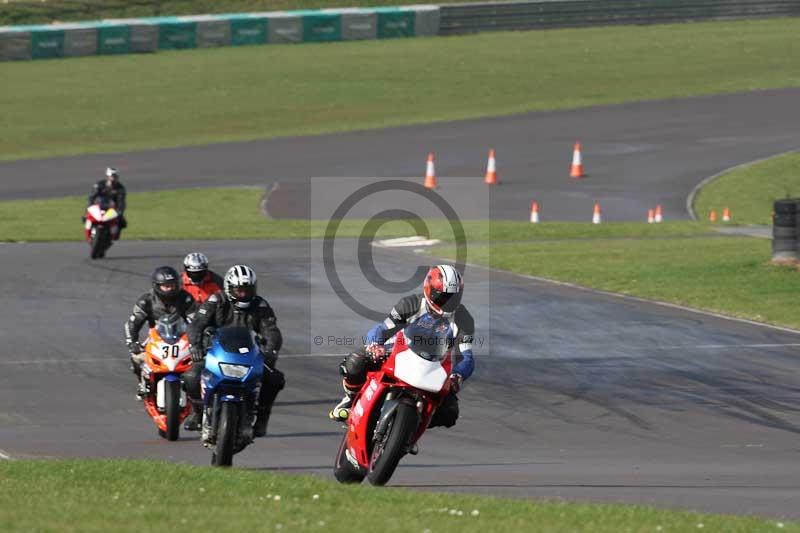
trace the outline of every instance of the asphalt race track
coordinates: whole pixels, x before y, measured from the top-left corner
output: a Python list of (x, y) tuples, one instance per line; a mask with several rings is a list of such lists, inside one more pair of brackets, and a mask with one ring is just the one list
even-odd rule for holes
[[(476, 316), (479, 340), (476, 375), (462, 393), (462, 419), (453, 430), (432, 430), (423, 439), (419, 456), (405, 458), (391, 484), (430, 490), (467, 491), (588, 501), (621, 501), (731, 513), (753, 513), (776, 517), (800, 517), (800, 472), (796, 465), (800, 432), (798, 334), (548, 284), (471, 267), (466, 302)], [(90, 262), (84, 243), (0, 245), (0, 261), (5, 266), (0, 289), (5, 334), (0, 376), (0, 447), (11, 457), (134, 457), (208, 463), (210, 455), (191, 433), (175, 444), (161, 440), (134, 395), (134, 377), (128, 372), (120, 328), (155, 264), (177, 264), (188, 249), (204, 249), (218, 265), (241, 261), (253, 265), (261, 276), (260, 288), (276, 309), (287, 343), (280, 362), (289, 382), (274, 411), (269, 434), (234, 459), (240, 467), (331, 475), (331, 461), (340, 437), (340, 427), (326, 419), (327, 408), (341, 395), (336, 367), (346, 348), (327, 338), (360, 337), (371, 324), (343, 307), (313, 259), (318, 242), (228, 242), (124, 242), (112, 248), (106, 261)], [(377, 269), (389, 279), (403, 279), (423, 259), (397, 251), (375, 250)], [(348, 289), (361, 277), (350, 240), (337, 243), (337, 268)], [(353, 296), (369, 305), (388, 308), (396, 298), (362, 286)], [(318, 335), (325, 340), (318, 347), (312, 339)]]
[[(716, 512), (800, 518), (800, 381), (799, 334), (469, 267), (466, 301), (476, 315), (479, 339), (476, 374), (461, 395), (462, 418), (453, 430), (433, 430), (423, 438), (420, 456), (405, 458), (391, 484), (428, 490), (471, 491), (522, 497), (639, 503)], [(318, 242), (121, 242), (114, 246), (105, 261), (91, 262), (84, 243), (0, 244), (0, 318), (3, 324), (0, 382), (0, 457), (137, 457), (207, 464), (211, 456), (191, 433), (175, 444), (162, 441), (137, 401), (122, 339), (122, 325), (156, 265), (178, 264), (187, 251), (203, 250), (220, 269), (237, 261), (253, 265), (261, 276), (260, 289), (275, 307), (286, 341), (280, 362), (289, 382), (275, 409), (269, 435), (236, 457), (238, 467), (329, 475), (342, 430), (325, 416), (341, 393), (337, 370), (339, 359), (372, 323), (351, 312), (332, 291), (322, 269)], [(358, 133), (107, 155), (0, 163), (0, 199), (84, 194), (106, 164), (118, 165), (130, 191), (230, 184), (262, 185), (279, 182), (291, 207), (291, 190), (300, 194), (311, 177), (407, 177), (421, 174), (427, 152), (436, 149), (438, 174), (446, 192), (449, 177), (481, 175), (488, 147), (497, 147), (502, 185), (492, 194), (491, 218), (526, 218), (532, 194), (541, 202), (544, 219), (586, 219), (596, 198), (603, 203), (605, 220), (640, 219), (645, 209), (660, 201), (668, 219), (686, 218), (685, 197), (701, 179), (736, 164), (797, 148), (800, 89), (632, 104)], [(399, 296), (382, 293), (363, 281), (352, 241), (337, 242), (336, 269), (357, 300), (387, 310)], [(404, 279), (423, 260), (411, 253), (375, 249), (377, 270), (392, 280)], [(566, 179), (572, 142), (584, 142), (584, 161), (590, 176), (577, 184)]]
[[(503, 184), (495, 193), (492, 218), (527, 220), (532, 199), (539, 202), (543, 220), (590, 220), (593, 202), (600, 200), (605, 220), (643, 220), (649, 208), (662, 204), (666, 220), (689, 218), (684, 202), (694, 186), (704, 178), (738, 164), (799, 148), (800, 88), (739, 94), (637, 103), (396, 128), (372, 131), (160, 150), (126, 154), (107, 154), (34, 161), (0, 162), (0, 199), (86, 194), (92, 179), (98, 179), (107, 165), (118, 166), (129, 191), (165, 189), (181, 186), (262, 185), (279, 182), (297, 187), (295, 196), (283, 202), (297, 207), (296, 216), (303, 216), (309, 178), (323, 177), (420, 177), (424, 174), (426, 155), (433, 150), (437, 156), (437, 173), (446, 187), (448, 177), (483, 177), (489, 147), (498, 149), (498, 171)], [(577, 183), (567, 179), (574, 141), (582, 140), (584, 163), (589, 177)]]

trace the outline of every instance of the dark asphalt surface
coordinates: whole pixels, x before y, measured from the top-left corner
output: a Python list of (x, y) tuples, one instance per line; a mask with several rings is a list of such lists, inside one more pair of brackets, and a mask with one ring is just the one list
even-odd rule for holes
[[(473, 308), (483, 345), (477, 349), (478, 372), (462, 394), (462, 418), (453, 430), (433, 430), (423, 438), (421, 455), (405, 459), (392, 484), (429, 490), (466, 491), (587, 501), (619, 501), (718, 512), (800, 518), (800, 402), (800, 335), (470, 268), (466, 303)], [(323, 214), (326, 205), (360, 181), (314, 179), (421, 176), (427, 151), (436, 150), (441, 192), (453, 205), (475, 209), (478, 217), (526, 219), (531, 199), (539, 200), (544, 220), (587, 219), (595, 199), (602, 202), (605, 220), (641, 219), (647, 208), (661, 202), (667, 219), (688, 218), (684, 201), (696, 182), (727, 167), (799, 147), (800, 89), (632, 104), (346, 134), (119, 154), (0, 163), (0, 199), (83, 194), (105, 165), (119, 166), (131, 191), (231, 184), (258, 185), (280, 182), (275, 199), (285, 215)], [(112, 248), (107, 261), (91, 263), (84, 244), (0, 244), (0, 296), (3, 346), (0, 357), (0, 451), (13, 457), (144, 457), (207, 464), (210, 455), (191, 433), (175, 444), (162, 441), (133, 395), (133, 377), (127, 370), (121, 326), (155, 265), (177, 264), (188, 250), (203, 249), (218, 266), (246, 261), (261, 274), (261, 289), (276, 309), (287, 343), (280, 364), (290, 380), (275, 409), (270, 435), (235, 458), (238, 466), (267, 470), (306, 471), (328, 476), (341, 431), (324, 416), (341, 394), (336, 367), (349, 342), (356, 342), (371, 324), (347, 310), (325, 280), (317, 242), (228, 242), (190, 243), (123, 242)], [(352, 247), (337, 248), (337, 264), (344, 283), (360, 301), (387, 310), (396, 298), (363, 284)], [(379, 250), (375, 256), (380, 272), (399, 280), (417, 263), (413, 255)], [(479, 182), (489, 147), (497, 147), (502, 185), (489, 196)], [(574, 140), (581, 139), (589, 178), (576, 183), (566, 178)], [(392, 201), (375, 199), (365, 215)]]
[[(800, 518), (800, 431), (798, 334), (631, 301), (470, 267), (465, 302), (476, 316), (478, 331), (477, 372), (461, 395), (462, 418), (453, 430), (432, 430), (422, 439), (420, 456), (404, 459), (391, 484), (428, 490), (469, 491), (513, 496), (638, 503), (717, 512)], [(136, 457), (206, 464), (211, 457), (191, 433), (175, 444), (161, 440), (134, 395), (134, 379), (127, 369), (121, 326), (155, 265), (177, 264), (188, 250), (203, 249), (217, 266), (241, 261), (253, 265), (260, 276), (260, 290), (275, 307), (287, 342), (279, 364), (289, 380), (274, 412), (269, 434), (234, 459), (240, 467), (331, 475), (331, 462), (341, 434), (338, 426), (325, 419), (328, 408), (341, 394), (336, 368), (348, 338), (361, 336), (371, 324), (347, 310), (327, 284), (319, 257), (320, 242), (123, 242), (112, 248), (106, 261), (90, 262), (84, 243), (0, 244), (0, 309), (4, 309), (0, 388), (0, 449), (13, 457)], [(344, 284), (360, 302), (388, 309), (396, 298), (362, 283), (351, 240), (337, 243), (336, 264)], [(376, 250), (377, 271), (399, 281), (421, 261), (410, 253)]]
[[(440, 183), (447, 189), (449, 177), (482, 178), (489, 147), (498, 150), (498, 171), (503, 184), (493, 195), (492, 219), (527, 219), (532, 199), (539, 201), (542, 220), (590, 220), (594, 201), (601, 201), (605, 220), (642, 220), (649, 208), (661, 203), (667, 220), (688, 218), (685, 199), (697, 182), (731, 166), (800, 147), (800, 88), (729, 95), (637, 103), (397, 128), (374, 131), (159, 150), (126, 154), (111, 154), (0, 163), (0, 199), (44, 197), (86, 193), (92, 180), (97, 179), (107, 164), (119, 167), (130, 191), (166, 189), (176, 187), (282, 183), (287, 194), (281, 198), (281, 215), (306, 215), (310, 179), (324, 177), (420, 177), (424, 174), (427, 153), (434, 150)], [(584, 162), (589, 177), (578, 182), (567, 179), (574, 141), (582, 141)], [(450, 186), (447, 199), (455, 203), (472, 201), (474, 192)]]

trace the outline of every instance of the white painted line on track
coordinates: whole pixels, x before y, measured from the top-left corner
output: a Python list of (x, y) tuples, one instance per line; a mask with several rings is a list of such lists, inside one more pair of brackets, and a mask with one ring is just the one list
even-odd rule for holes
[(799, 149), (795, 147), (795, 149), (740, 164), (728, 168), (704, 179), (693, 188), (686, 200), (686, 209), (692, 220), (697, 221), (698, 219), (693, 207), (693, 204), (696, 196), (703, 187), (720, 177), (730, 172), (756, 164), (765, 161), (774, 157), (778, 157), (795, 152)]
[(13, 457), (6, 453), (1, 449), (0, 450), (0, 460), (4, 460), (11, 461), (13, 460)]

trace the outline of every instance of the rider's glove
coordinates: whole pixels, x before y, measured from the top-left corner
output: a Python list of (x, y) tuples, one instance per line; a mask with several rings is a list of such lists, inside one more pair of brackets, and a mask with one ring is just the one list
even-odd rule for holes
[(137, 341), (129, 342), (127, 346), (129, 351), (132, 354), (138, 354), (143, 352), (144, 350), (141, 344)]
[(372, 343), (366, 346), (366, 352), (368, 356), (373, 363), (382, 363), (386, 356), (386, 352), (384, 344)]
[(205, 354), (200, 346), (190, 345), (190, 353), (192, 361), (197, 363), (203, 361)]
[(265, 365), (271, 369), (274, 369), (278, 358), (278, 354), (276, 350), (263, 350), (264, 357), (264, 361)]
[(457, 394), (460, 390), (461, 386), (463, 382), (463, 376), (457, 373), (452, 373), (449, 378), (450, 382), (450, 392)]

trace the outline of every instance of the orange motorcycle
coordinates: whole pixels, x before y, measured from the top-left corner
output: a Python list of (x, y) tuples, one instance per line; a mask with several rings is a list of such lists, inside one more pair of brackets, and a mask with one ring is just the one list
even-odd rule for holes
[(182, 381), (182, 374), (191, 368), (192, 363), (189, 348), (186, 322), (180, 316), (168, 315), (158, 320), (154, 328), (150, 329), (145, 349), (145, 360), (142, 366), (141, 378), (146, 394), (143, 401), (146, 410), (157, 426), (159, 435), (167, 440), (174, 441), (179, 438), (180, 426), (183, 421), (191, 412), (192, 408), (184, 389)]

